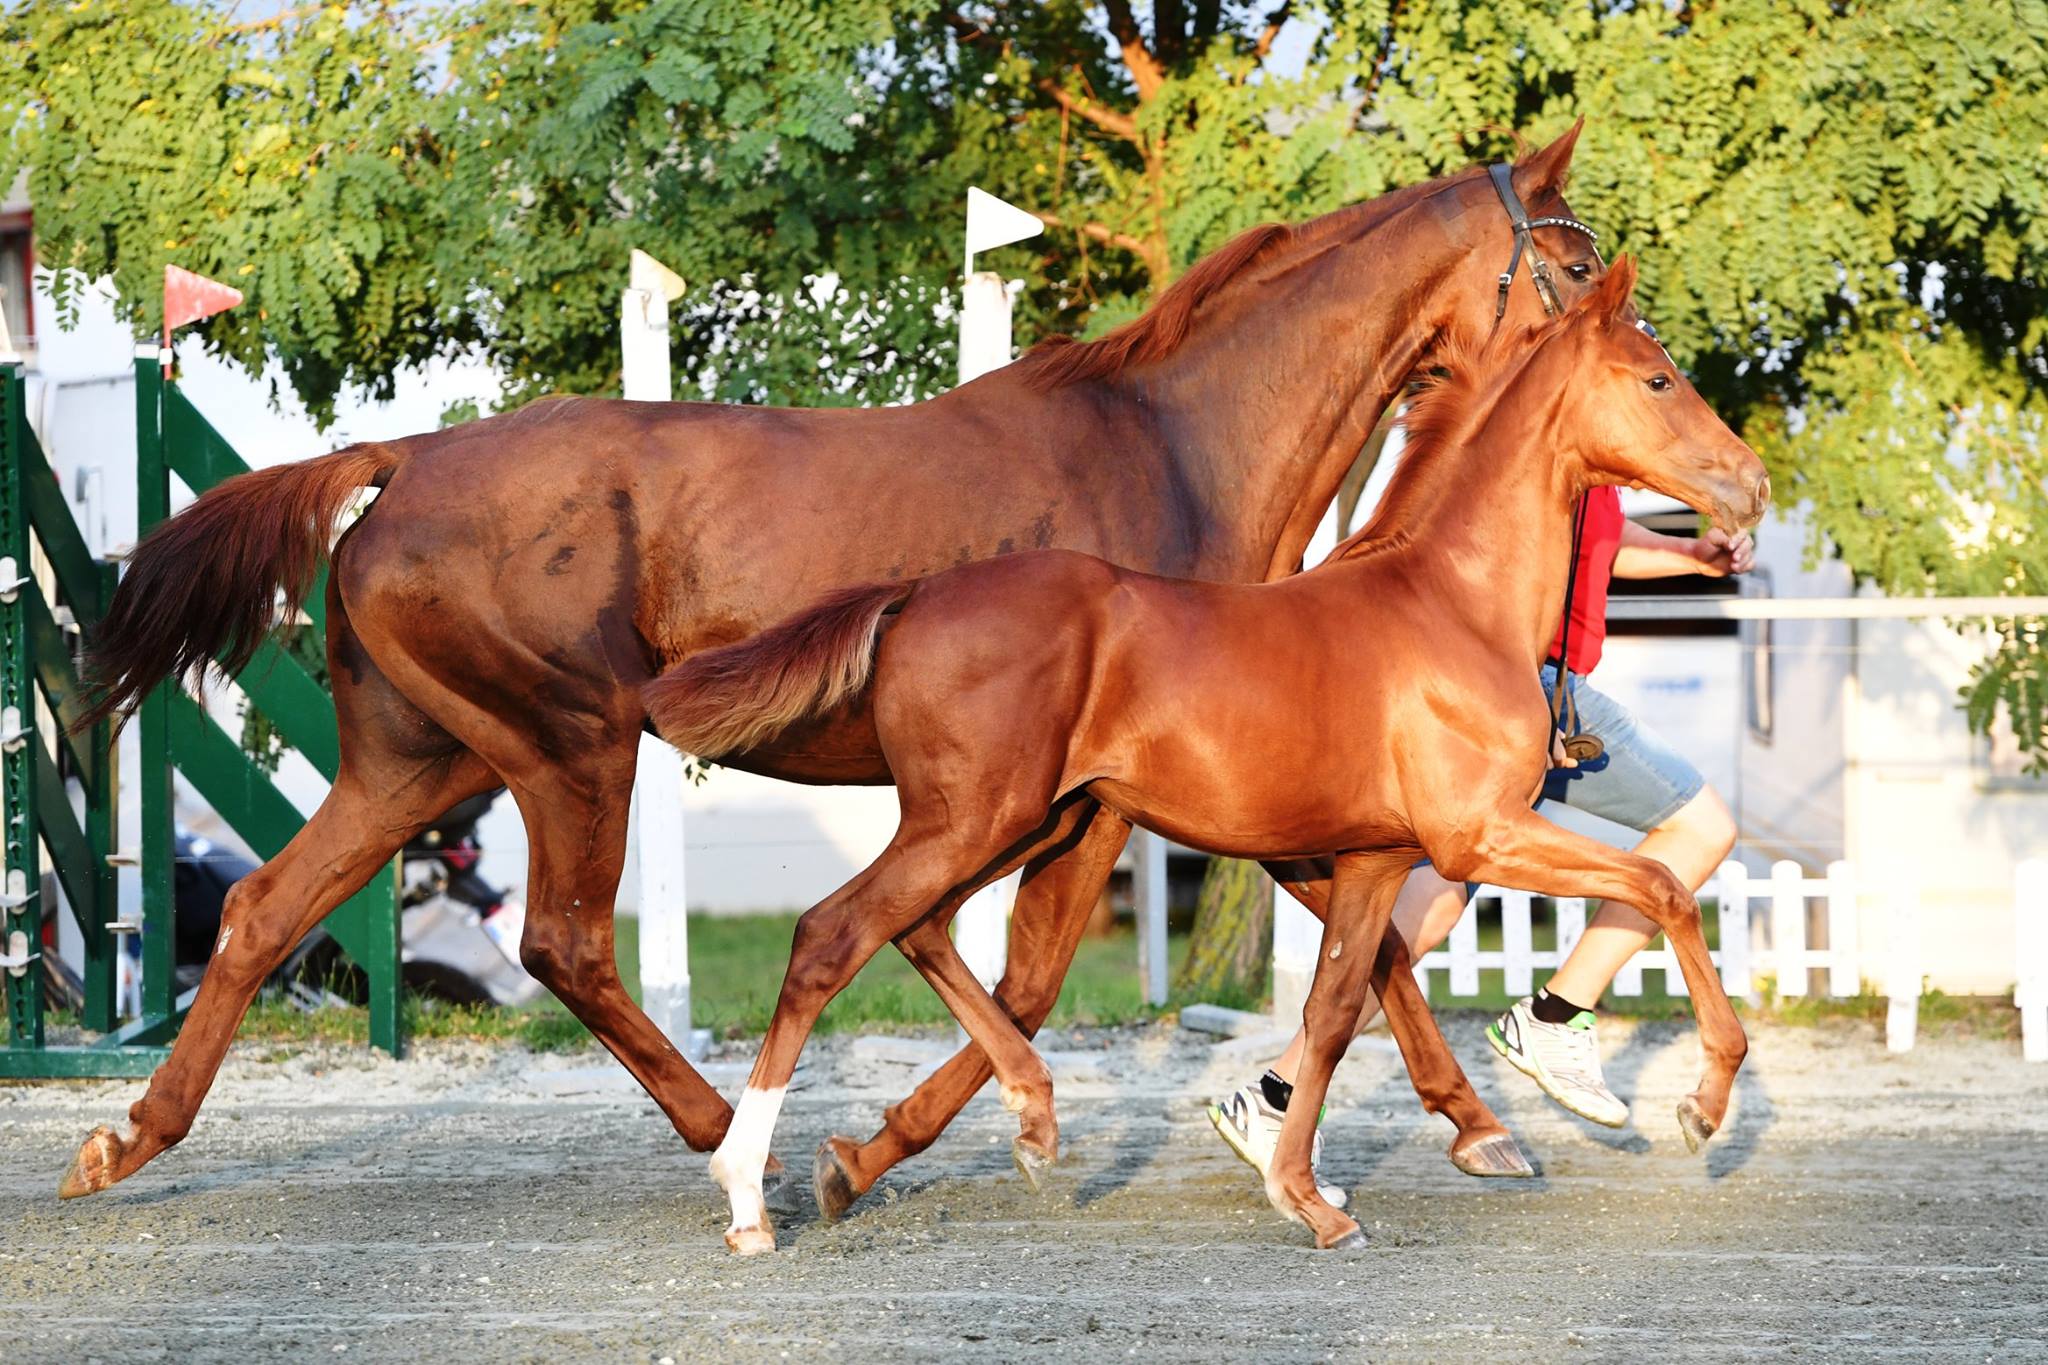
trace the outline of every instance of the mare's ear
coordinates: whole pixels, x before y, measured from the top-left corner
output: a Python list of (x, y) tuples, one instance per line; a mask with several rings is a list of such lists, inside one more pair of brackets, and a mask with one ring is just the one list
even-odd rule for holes
[(1513, 173), (1513, 185), (1526, 203), (1545, 190), (1561, 193), (1566, 179), (1577, 140), (1584, 124), (1583, 115), (1566, 132), (1550, 144), (1517, 161)]
[(1597, 319), (1604, 323), (1624, 318), (1633, 323), (1633, 290), (1637, 280), (1637, 267), (1632, 255), (1623, 254), (1610, 265), (1593, 290), (1576, 306), (1584, 315)]

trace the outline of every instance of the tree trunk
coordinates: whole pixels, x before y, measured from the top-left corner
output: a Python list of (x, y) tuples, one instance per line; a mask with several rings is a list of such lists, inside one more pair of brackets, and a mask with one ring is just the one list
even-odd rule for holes
[(1220, 857), (1211, 859), (1201, 887), (1189, 949), (1176, 980), (1177, 993), (1186, 998), (1246, 1008), (1256, 1007), (1266, 995), (1272, 942), (1272, 883), (1258, 863)]

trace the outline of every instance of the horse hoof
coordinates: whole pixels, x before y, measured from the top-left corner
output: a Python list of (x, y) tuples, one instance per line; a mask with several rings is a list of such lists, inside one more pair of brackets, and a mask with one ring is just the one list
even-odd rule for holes
[(833, 1137), (820, 1144), (814, 1157), (813, 1174), (813, 1191), (820, 1214), (828, 1220), (838, 1220), (862, 1193), (856, 1189), (837, 1147), (845, 1139)]
[(772, 1252), (775, 1248), (775, 1240), (772, 1228), (765, 1226), (729, 1229), (725, 1234), (725, 1241), (730, 1251), (741, 1256), (749, 1256)]
[(1361, 1228), (1354, 1224), (1353, 1228), (1323, 1249), (1335, 1251), (1354, 1251), (1366, 1248), (1368, 1244), (1366, 1236)]
[(1533, 1178), (1536, 1172), (1510, 1134), (1500, 1133), (1484, 1137), (1463, 1148), (1454, 1147), (1449, 1155), (1453, 1165), (1466, 1175), (1483, 1178)]
[(1697, 1154), (1717, 1130), (1716, 1124), (1706, 1116), (1705, 1112), (1692, 1097), (1688, 1096), (1677, 1105), (1677, 1118), (1689, 1152)]
[(1019, 1173), (1024, 1177), (1035, 1194), (1043, 1190), (1040, 1173), (1055, 1163), (1057, 1157), (1020, 1138), (1013, 1140), (1013, 1160)]
[(84, 1142), (72, 1165), (60, 1182), (58, 1192), (60, 1199), (73, 1199), (104, 1190), (116, 1181), (114, 1169), (122, 1151), (122, 1139), (110, 1128), (102, 1126), (95, 1129)]

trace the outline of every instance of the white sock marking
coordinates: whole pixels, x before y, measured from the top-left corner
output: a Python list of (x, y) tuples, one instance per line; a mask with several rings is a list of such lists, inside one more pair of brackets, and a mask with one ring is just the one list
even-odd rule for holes
[(773, 1132), (787, 1087), (762, 1090), (747, 1086), (725, 1138), (710, 1160), (710, 1174), (728, 1193), (733, 1215), (730, 1231), (763, 1227), (766, 1219), (762, 1181)]

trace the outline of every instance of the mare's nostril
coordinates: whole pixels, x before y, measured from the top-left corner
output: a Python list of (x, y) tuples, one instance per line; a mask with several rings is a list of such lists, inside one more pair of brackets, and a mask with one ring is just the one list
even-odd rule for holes
[(1771, 496), (1771, 486), (1769, 477), (1766, 473), (1760, 475), (1755, 486), (1754, 495), (1756, 508), (1760, 512), (1770, 504)]

